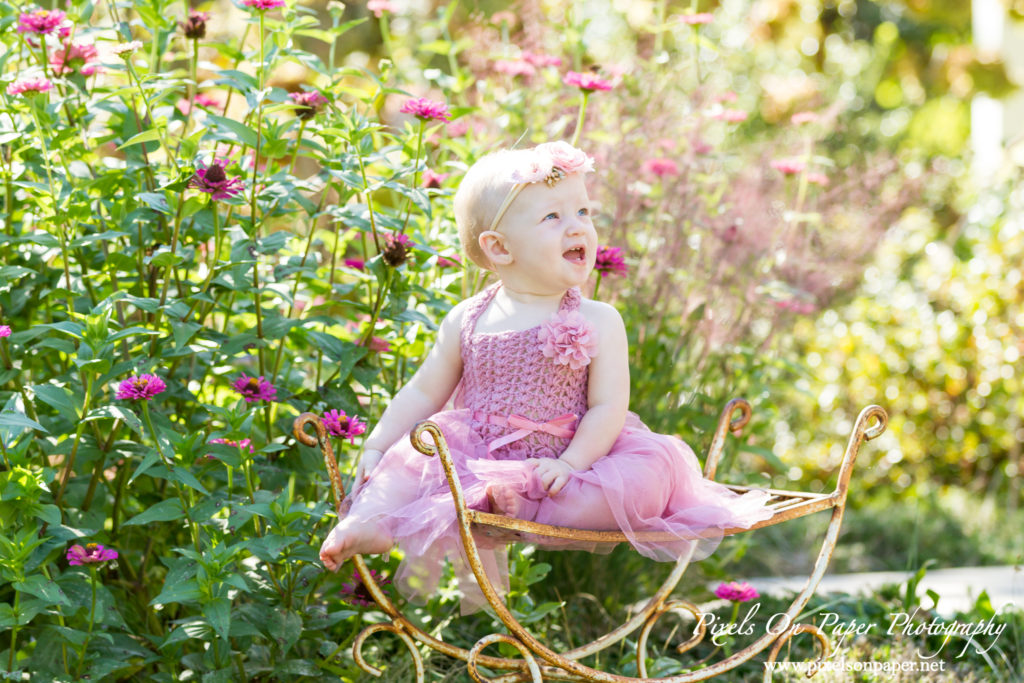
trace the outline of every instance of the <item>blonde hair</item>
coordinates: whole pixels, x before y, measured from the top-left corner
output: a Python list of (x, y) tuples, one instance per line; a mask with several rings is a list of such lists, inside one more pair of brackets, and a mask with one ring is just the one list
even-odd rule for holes
[(493, 270), (492, 264), (479, 245), (479, 238), (482, 233), (497, 228), (493, 223), (500, 208), (516, 184), (510, 177), (510, 171), (522, 158), (530, 155), (533, 150), (502, 150), (484, 156), (472, 165), (466, 173), (454, 197), (454, 211), (460, 242), (467, 257), (482, 269)]

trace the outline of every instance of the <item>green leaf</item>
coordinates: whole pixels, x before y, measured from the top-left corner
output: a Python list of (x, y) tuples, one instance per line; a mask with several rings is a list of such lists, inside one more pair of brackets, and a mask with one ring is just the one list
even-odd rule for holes
[(137, 433), (142, 434), (143, 430), (143, 425), (137, 416), (132, 412), (120, 406), (108, 405), (91, 410), (82, 421), (88, 421), (107, 418), (119, 419)]
[(136, 199), (153, 210), (166, 215), (170, 215), (171, 211), (165, 195), (161, 192), (141, 192), (136, 195)]
[(202, 595), (200, 588), (196, 579), (190, 579), (169, 585), (165, 582), (162, 592), (150, 601), (149, 605), (191, 602), (197, 601)]
[(183, 518), (185, 514), (180, 501), (175, 498), (162, 501), (152, 506), (145, 511), (124, 522), (124, 526), (148, 524), (152, 522), (171, 521)]
[[(233, 139), (251, 148), (255, 148), (257, 144), (257, 137), (255, 131), (235, 120), (211, 114), (207, 114), (206, 120), (212, 123), (219, 129), (224, 129), (231, 135), (224, 135), (229, 139)], [(223, 134), (224, 130), (217, 131)]]
[(205, 617), (215, 631), (222, 639), (227, 640), (229, 634), (231, 623), (231, 601), (226, 598), (215, 598), (213, 601), (204, 605), (202, 610)]
[(160, 130), (153, 128), (134, 135), (117, 148), (118, 151), (137, 144), (148, 142), (160, 139)]
[(43, 426), (19, 412), (9, 411), (0, 412), (0, 427), (19, 428), (17, 433), (20, 434), (26, 429), (30, 429), (37, 430), (43, 433), (50, 433)]
[(79, 418), (78, 407), (71, 392), (65, 388), (50, 384), (45, 384), (41, 385), (33, 385), (32, 389), (37, 398), (56, 410), (60, 414), (64, 417), (72, 421), (77, 422)]
[(34, 575), (29, 577), (24, 581), (13, 583), (13, 587), (19, 591), (33, 595), (45, 601), (47, 605), (71, 605), (71, 602), (57, 584), (41, 575)]
[(184, 261), (183, 257), (175, 253), (168, 251), (162, 251), (148, 260), (149, 264), (156, 267), (160, 267), (175, 266)]

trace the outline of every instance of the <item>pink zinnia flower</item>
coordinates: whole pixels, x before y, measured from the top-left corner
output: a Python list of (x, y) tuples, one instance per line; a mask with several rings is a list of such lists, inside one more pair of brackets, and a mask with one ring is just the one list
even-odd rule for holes
[(738, 109), (724, 109), (713, 115), (713, 118), (731, 123), (738, 123), (747, 120), (748, 116), (748, 112)]
[(12, 331), (10, 326), (6, 325), (0, 325), (0, 338), (5, 338), (10, 336)]
[(219, 444), (243, 449), (247, 449), (251, 453), (255, 451), (251, 443), (251, 439), (245, 438), (237, 441), (224, 438), (214, 438), (208, 442), (212, 444)]
[(322, 420), (329, 433), (335, 436), (349, 439), (350, 442), (354, 443), (354, 438), (366, 431), (366, 423), (362, 421), (356, 416), (349, 416), (342, 410), (329, 410), (324, 413)]
[(207, 109), (220, 109), (223, 105), (220, 100), (204, 93), (199, 93), (195, 95), (194, 99), (191, 104), (187, 99), (182, 99), (176, 104), (176, 108), (184, 115), (187, 115), (192, 108), (192, 104)]
[(384, 12), (395, 13), (395, 7), (390, 0), (368, 0), (366, 8), (374, 13), (375, 17), (379, 18), (383, 16)]
[(311, 119), (328, 100), (324, 95), (317, 91), (289, 92), (289, 98), (301, 107), (296, 110), (300, 119)]
[(98, 62), (98, 50), (94, 45), (85, 43), (73, 43), (69, 45), (65, 44), (63, 48), (57, 50), (51, 55), (50, 64), (55, 73), (61, 75), (78, 71), (84, 76), (89, 76), (102, 70)]
[(252, 9), (259, 11), (264, 11), (281, 7), (286, 4), (285, 0), (242, 0), (242, 4)]
[(598, 90), (605, 91), (613, 89), (612, 83), (591, 73), (583, 73), (570, 71), (563, 77), (563, 82), (568, 85), (577, 87), (585, 92), (592, 92)]
[(422, 178), (422, 186), (426, 188), (438, 189), (441, 188), (443, 181), (447, 179), (450, 174), (444, 173), (438, 173), (429, 168), (424, 171)]
[(436, 262), (437, 266), (442, 268), (451, 267), (461, 267), (461, 262), (455, 255), (448, 257), (438, 255)]
[(506, 74), (512, 76), (533, 76), (536, 72), (536, 68), (530, 63), (522, 59), (512, 60), (506, 60), (496, 60), (493, 67), (496, 72)]
[(557, 313), (537, 330), (541, 353), (548, 358), (553, 358), (559, 365), (567, 365), (574, 370), (582, 369), (591, 362), (591, 358), (597, 354), (598, 348), (596, 334), (592, 326), (578, 310), (568, 311), (563, 310)]
[(830, 181), (827, 175), (820, 172), (811, 172), (807, 174), (807, 180), (809, 183), (816, 184), (822, 186), (827, 186)]
[(34, 33), (40, 35), (48, 35), (61, 27), (65, 20), (66, 14), (61, 11), (52, 11), (40, 9), (33, 12), (24, 12), (19, 15), (18, 28), (18, 33)]
[(806, 123), (812, 123), (817, 121), (819, 117), (817, 113), (809, 111), (805, 111), (799, 112), (793, 114), (790, 119), (792, 124), (798, 125)]
[[(366, 346), (371, 351), (381, 353), (389, 352), (391, 349), (390, 343), (386, 340), (374, 335)], [(363, 345), (363, 340), (360, 339), (355, 343), (360, 346)]]
[(344, 259), (344, 265), (359, 270), (365, 270), (365, 261), (361, 259), (353, 258)]
[(602, 246), (598, 248), (595, 265), (595, 270), (603, 276), (612, 275), (626, 275), (628, 269), (626, 264), (620, 247), (612, 247)]
[(143, 47), (143, 43), (137, 39), (132, 41), (119, 43), (111, 49), (111, 53), (123, 59), (127, 59), (132, 54)]
[(680, 22), (689, 25), (698, 25), (711, 23), (715, 17), (710, 13), (693, 13), (691, 14), (684, 14), (679, 16)]
[(561, 58), (555, 56), (542, 54), (543, 53), (523, 52), (520, 58), (533, 66), (538, 68), (554, 66), (561, 66), (562, 62)]
[(242, 192), (245, 183), (240, 177), (228, 178), (225, 168), (230, 162), (224, 158), (212, 161), (208, 166), (197, 168), (193, 177), (190, 181), (190, 186), (210, 195), (214, 201), (232, 197)]
[(206, 31), (206, 23), (210, 17), (210, 13), (206, 12), (191, 10), (187, 20), (180, 23), (180, 25), (186, 38), (191, 39), (200, 39), (205, 37)]
[(645, 160), (642, 166), (642, 171), (659, 177), (674, 176), (680, 174), (680, 168), (676, 162), (667, 158), (654, 158)]
[(725, 91), (725, 92), (718, 94), (713, 97), (713, 102), (732, 102), (737, 101), (738, 97), (736, 93), (732, 91)]
[(809, 302), (805, 302), (794, 299), (778, 300), (772, 302), (777, 308), (803, 315), (807, 315), (812, 313), (816, 310), (816, 306)]
[(406, 262), (413, 247), (413, 243), (407, 235), (396, 233), (388, 233), (385, 237), (385, 245), (382, 251), (382, 259), (388, 265), (396, 268)]
[(746, 602), (760, 597), (758, 591), (746, 582), (734, 582), (722, 582), (715, 590), (715, 595), (720, 598), (737, 602)]
[(71, 566), (80, 566), (86, 564), (95, 564), (115, 560), (119, 557), (117, 551), (95, 543), (89, 543), (84, 546), (77, 544), (71, 546), (66, 553), (66, 558)]
[[(343, 583), (340, 592), (343, 601), (354, 606), (374, 606), (375, 603), (361, 577), (357, 571), (353, 571), (353, 579), (351, 583)], [(370, 573), (373, 581), (383, 590), (391, 581), (371, 569)]]
[(276, 388), (262, 376), (256, 377), (248, 377), (244, 372), (242, 375), (232, 383), (232, 387), (241, 394), (247, 403), (262, 401), (266, 401), (271, 402), (276, 400)]
[(798, 158), (787, 158), (770, 161), (771, 167), (787, 175), (791, 175), (800, 173), (804, 171), (806, 167), (806, 162)]
[(450, 113), (446, 104), (425, 98), (413, 98), (406, 101), (400, 110), (401, 113), (413, 114), (423, 120), (436, 120), (446, 122), (450, 120)]
[(144, 374), (140, 376), (133, 376), (120, 382), (116, 394), (116, 398), (122, 400), (149, 400), (166, 390), (166, 384), (160, 377), (154, 374)]
[(7, 87), (6, 91), (9, 96), (24, 95), (33, 95), (49, 91), (53, 88), (53, 84), (47, 79), (42, 77), (38, 78), (19, 80), (12, 83)]

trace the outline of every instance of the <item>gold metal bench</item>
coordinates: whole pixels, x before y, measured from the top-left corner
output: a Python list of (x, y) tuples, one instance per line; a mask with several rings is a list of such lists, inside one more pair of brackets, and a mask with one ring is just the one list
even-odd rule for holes
[[(831, 508), (832, 517), (812, 571), (804, 587), (774, 627), (741, 650), (713, 664), (689, 672), (661, 678), (648, 678), (645, 663), (648, 636), (658, 619), (667, 612), (685, 610), (698, 619), (694, 636), (675, 648), (679, 654), (699, 644), (707, 631), (699, 609), (691, 602), (669, 598), (692, 558), (683, 555), (644, 607), (616, 629), (587, 644), (559, 654), (530, 634), (514, 617), (485, 574), (474, 537), (474, 531), (512, 541), (527, 539), (532, 536), (604, 543), (628, 542), (619, 531), (593, 531), (539, 524), (467, 508), (445, 438), (437, 425), (429, 420), (416, 425), (410, 436), (413, 446), (427, 456), (439, 456), (454, 498), (462, 542), (470, 565), (486, 599), (509, 633), (484, 635), (469, 651), (439, 640), (421, 630), (404, 617), (377, 584), (361, 556), (352, 558), (367, 590), (391, 622), (373, 624), (360, 631), (353, 644), (353, 655), (359, 667), (377, 677), (383, 672), (367, 663), (361, 651), (367, 636), (383, 631), (393, 633), (404, 642), (413, 660), (417, 683), (424, 682), (424, 665), (416, 641), (436, 651), (466, 662), (471, 677), (479, 683), (506, 683), (551, 680), (604, 682), (660, 681), (678, 683), (705, 680), (732, 670), (770, 647), (766, 663), (774, 663), (783, 645), (796, 634), (811, 633), (820, 644), (819, 662), (829, 655), (832, 646), (824, 631), (813, 625), (794, 622), (819, 584), (834, 551), (845, 508), (851, 473), (861, 444), (884, 433), (888, 417), (883, 409), (873, 404), (862, 410), (851, 433), (833, 492), (821, 493), (769, 489), (773, 516), (748, 528), (728, 528), (726, 535), (759, 529)], [(340, 475), (325, 426), (315, 414), (305, 412), (296, 419), (293, 433), (302, 444), (321, 447), (337, 511), (345, 498)], [(637, 663), (639, 678), (610, 674), (584, 665), (578, 661), (618, 642), (638, 630)], [(704, 468), (704, 476), (713, 480), (728, 432), (738, 435), (751, 417), (751, 407), (745, 399), (732, 399), (721, 413)], [(518, 650), (523, 658), (513, 659), (483, 655), (484, 648), (496, 643), (507, 643)], [(478, 667), (511, 672), (486, 680)], [(729, 486), (731, 490), (742, 493), (755, 487)], [(772, 667), (765, 665), (765, 682), (770, 680)], [(307, 423), (315, 427), (315, 436), (305, 431)], [(654, 539), (664, 532), (651, 532)]]

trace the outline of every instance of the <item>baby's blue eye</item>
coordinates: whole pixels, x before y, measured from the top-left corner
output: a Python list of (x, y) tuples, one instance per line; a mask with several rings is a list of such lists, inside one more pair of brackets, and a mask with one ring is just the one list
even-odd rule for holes
[(583, 216), (590, 216), (590, 209), (585, 207), (580, 209), (579, 208), (578, 215)]
[(553, 212), (548, 214), (544, 217), (544, 221), (550, 218), (558, 219), (558, 214)]

